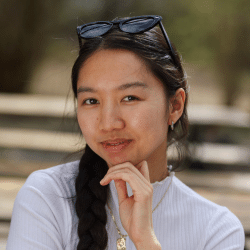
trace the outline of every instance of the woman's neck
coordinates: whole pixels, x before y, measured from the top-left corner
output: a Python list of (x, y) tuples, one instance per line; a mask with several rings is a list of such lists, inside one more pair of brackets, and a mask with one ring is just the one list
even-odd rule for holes
[(167, 160), (166, 156), (165, 159), (163, 156), (163, 159), (159, 159), (159, 157), (157, 160), (152, 162), (150, 161), (147, 162), (148, 164), (150, 178), (150, 182), (153, 183), (157, 181), (159, 182), (166, 178), (169, 174), (167, 166)]

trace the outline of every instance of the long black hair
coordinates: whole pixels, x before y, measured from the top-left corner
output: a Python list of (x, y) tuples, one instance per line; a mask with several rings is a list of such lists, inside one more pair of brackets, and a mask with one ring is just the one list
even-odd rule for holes
[[(121, 49), (131, 51), (140, 57), (146, 64), (153, 73), (163, 84), (167, 100), (174, 95), (177, 89), (183, 88), (186, 93), (186, 99), (183, 114), (175, 124), (175, 130), (169, 129), (168, 136), (168, 144), (175, 142), (181, 142), (187, 136), (188, 126), (187, 112), (186, 109), (188, 93), (187, 92), (187, 82), (185, 73), (181, 65), (180, 57), (177, 54), (178, 66), (173, 64), (167, 44), (159, 28), (154, 28), (141, 34), (131, 34), (123, 32), (114, 26), (109, 32), (102, 36), (86, 40), (81, 47), (78, 58), (76, 60), (72, 70), (72, 87), (76, 99), (77, 97), (77, 84), (79, 72), (87, 59), (95, 52), (99, 50), (114, 49)], [(79, 219), (78, 230), (79, 241), (77, 249), (82, 250), (86, 249), (103, 250), (107, 247), (108, 237), (105, 226), (107, 222), (107, 216), (105, 208), (107, 197), (108, 186), (101, 186), (99, 182), (104, 176), (108, 169), (107, 163), (86, 145), (85, 151), (79, 163), (79, 172), (75, 182), (76, 196), (76, 200), (75, 207), (77, 215)]]

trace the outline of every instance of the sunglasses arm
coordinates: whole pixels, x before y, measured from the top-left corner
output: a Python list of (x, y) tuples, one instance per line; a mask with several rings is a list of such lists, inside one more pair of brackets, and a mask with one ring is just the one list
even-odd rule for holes
[(160, 20), (159, 25), (161, 30), (166, 40), (171, 52), (171, 56), (173, 61), (176, 66), (178, 66), (178, 62), (176, 60), (176, 56), (172, 46), (169, 38), (167, 34), (161, 21)]
[(76, 27), (78, 28), (76, 29), (79, 43), (80, 50), (82, 45), (82, 40), (80, 36), (80, 27)]

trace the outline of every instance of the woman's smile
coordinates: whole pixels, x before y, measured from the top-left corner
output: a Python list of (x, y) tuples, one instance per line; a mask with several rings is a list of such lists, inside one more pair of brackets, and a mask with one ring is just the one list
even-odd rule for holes
[(120, 138), (121, 139), (109, 140), (108, 140), (101, 142), (102, 145), (105, 150), (110, 153), (118, 153), (124, 150), (131, 144), (133, 140), (129, 140)]

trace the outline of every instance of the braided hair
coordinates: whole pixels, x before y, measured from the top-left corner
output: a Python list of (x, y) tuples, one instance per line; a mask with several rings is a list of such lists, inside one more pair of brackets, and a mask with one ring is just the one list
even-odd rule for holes
[(77, 197), (75, 206), (77, 215), (79, 219), (78, 234), (80, 240), (77, 249), (91, 249), (95, 250), (100, 249), (105, 249), (107, 244), (107, 231), (105, 230), (105, 226), (107, 222), (107, 215), (105, 210), (105, 206), (107, 199), (107, 190), (108, 186), (101, 186), (99, 183), (106, 173), (108, 169), (106, 162), (91, 150), (87, 145), (85, 149), (85, 152), (82, 157), (79, 164), (79, 173), (76, 179), (75, 185), (76, 193)]
[[(176, 122), (174, 130), (169, 129), (168, 138), (169, 143), (180, 141), (187, 136), (188, 122), (186, 108), (188, 94), (186, 76), (180, 62), (178, 54), (177, 59), (179, 62), (179, 66), (174, 65), (169, 54), (169, 49), (163, 36), (159, 28), (154, 28), (141, 34), (131, 34), (123, 32), (114, 26), (109, 32), (104, 35), (94, 38), (89, 39), (83, 43), (72, 70), (72, 87), (76, 99), (77, 97), (77, 84), (79, 72), (84, 65), (85, 61), (95, 52), (99, 50), (112, 49), (124, 49), (132, 52), (138, 55), (146, 64), (153, 73), (163, 84), (167, 100), (174, 95), (177, 89), (183, 88), (186, 93), (186, 99), (183, 113), (179, 120)], [(99, 182), (107, 172), (108, 168), (107, 163), (99, 156), (87, 145), (79, 164), (79, 172), (75, 182), (76, 196), (76, 200), (75, 207), (77, 215), (79, 219), (78, 228), (79, 243), (76, 250), (92, 249), (90, 250), (103, 250), (107, 247), (108, 237), (105, 226), (107, 222), (107, 216), (105, 206), (107, 199), (108, 186), (101, 186)]]

